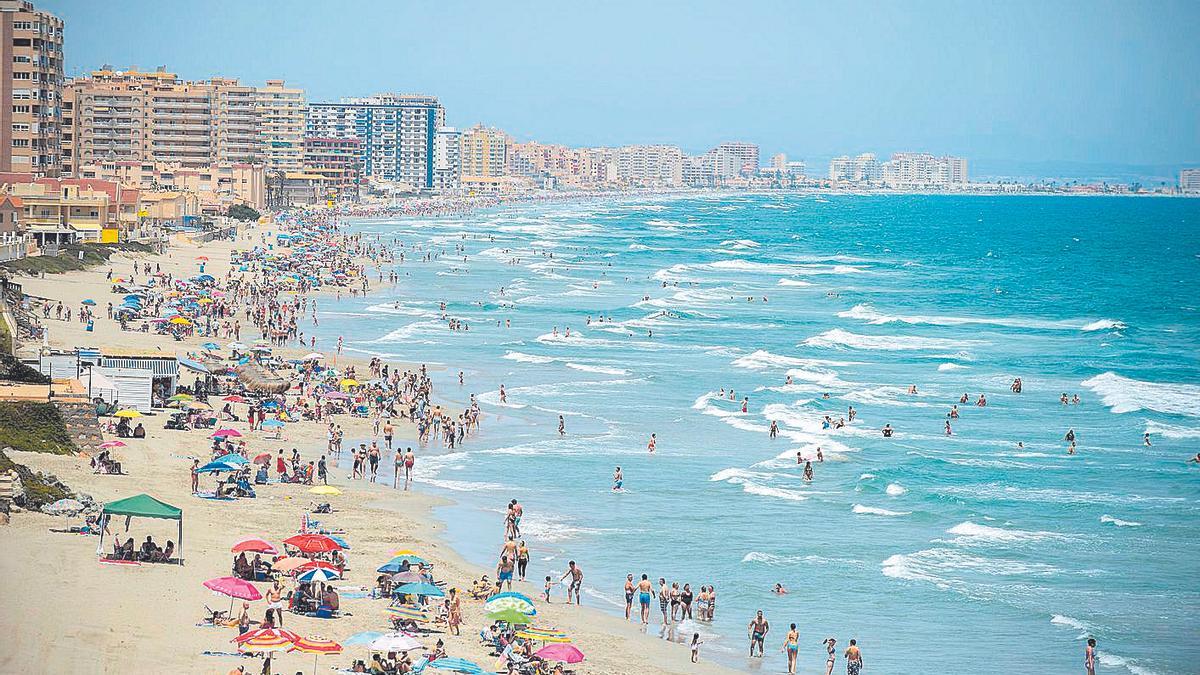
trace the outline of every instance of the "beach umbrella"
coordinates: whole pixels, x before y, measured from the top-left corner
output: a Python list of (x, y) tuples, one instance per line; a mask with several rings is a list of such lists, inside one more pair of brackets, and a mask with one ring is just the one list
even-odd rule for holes
[(234, 350), (242, 350), (246, 349), (246, 345), (242, 343), (238, 342), (232, 342), (227, 345), (227, 348)]
[(262, 427), (267, 429), (282, 428), (286, 426), (286, 424), (279, 420), (267, 420), (261, 424)]
[(316, 486), (317, 487), (310, 488), (309, 492), (313, 494), (322, 495), (334, 495), (334, 496), (342, 494), (341, 490), (333, 486), (326, 485)]
[(231, 598), (230, 607), (230, 613), (233, 607), (233, 598), (251, 601), (259, 600), (263, 597), (256, 587), (244, 580), (235, 577), (227, 576), (212, 579), (202, 582), (204, 586), (214, 592)]
[(65, 498), (56, 501), (42, 508), (43, 512), (47, 513), (69, 515), (84, 510), (85, 506), (77, 500), (69, 498)]
[(199, 410), (212, 410), (211, 406), (206, 403), (199, 401), (188, 401), (186, 400), (181, 402), (182, 405), (190, 409)]
[(322, 360), (325, 358), (322, 354), (314, 352), (305, 355), (300, 358), (301, 361), (311, 361)]
[(486, 618), (490, 621), (502, 622), (514, 625), (527, 625), (531, 624), (533, 620), (529, 615), (514, 609), (505, 609), (486, 613)]
[(410, 570), (410, 571), (394, 573), (391, 577), (391, 581), (395, 584), (422, 583), (427, 580), (420, 574)]
[(181, 394), (176, 394), (168, 398), (168, 401), (190, 401), (194, 400), (194, 396), (184, 393), (179, 393)]
[(486, 612), (497, 612), (510, 609), (517, 611), (530, 616), (536, 615), (536, 610), (533, 604), (525, 599), (513, 597), (504, 597), (500, 598), (492, 597), (483, 605)]
[(389, 562), (393, 562), (398, 564), (407, 561), (411, 565), (424, 564), (428, 565), (428, 561), (412, 552), (401, 552), (393, 555)]
[(221, 399), (226, 402), (239, 403), (245, 403), (247, 402), (245, 398), (239, 395), (231, 395)]
[(170, 319), (169, 323), (177, 325), (191, 325), (192, 322), (188, 319), (180, 316), (177, 316), (171, 319)]
[(277, 560), (272, 563), (272, 568), (280, 572), (288, 573), (310, 562), (308, 559), (300, 557), (290, 556), (292, 557), (284, 557)]
[(351, 378), (343, 378), (340, 382), (340, 386), (347, 387), (358, 386), (359, 382), (355, 379)]
[(350, 547), (343, 536), (331, 534), (330, 533), (329, 537), (340, 545), (345, 550), (350, 550)]
[(241, 433), (233, 429), (223, 428), (211, 433), (210, 438), (242, 437)]
[(258, 454), (253, 460), (253, 463), (256, 464), (269, 467), (273, 458), (271, 454), (266, 452)]
[[(485, 672), (480, 666), (468, 660), (456, 657), (447, 657), (431, 661), (426, 663), (426, 667), (471, 675), (481, 674)], [(419, 661), (414, 669), (415, 673), (421, 665)]]
[(406, 583), (394, 589), (394, 593), (408, 595), (427, 597), (445, 597), (445, 592), (435, 585), (424, 582), (418, 583)]
[(248, 552), (265, 553), (271, 555), (277, 554), (277, 550), (273, 545), (261, 538), (257, 537), (246, 537), (237, 541), (231, 548), (231, 552)]
[(102, 449), (109, 449), (117, 447), (125, 447), (127, 444), (122, 441), (116, 440), (112, 441), (108, 441), (101, 444), (98, 447)]
[(326, 535), (314, 534), (299, 534), (285, 539), (283, 543), (294, 547), (305, 553), (327, 552), (341, 549), (342, 547), (335, 541)]
[(514, 591), (508, 591), (493, 595), (488, 598), (489, 601), (498, 599), (509, 598), (515, 598), (523, 601), (533, 606), (533, 600), (527, 595)]
[(200, 298), (197, 302), (199, 304), (210, 304), (214, 302), (211, 298), (203, 297), (204, 298)]
[(212, 342), (207, 342), (202, 344), (202, 347), (207, 350), (219, 350), (220, 346), (216, 343)]
[(277, 409), (279, 406), (278, 402), (273, 400), (268, 400), (264, 402), (259, 406), (265, 409)]
[(342, 644), (345, 646), (358, 645), (369, 645), (375, 640), (386, 635), (378, 631), (363, 631), (354, 634), (344, 640)]
[(535, 652), (535, 656), (548, 661), (556, 661), (571, 664), (582, 662), (584, 659), (584, 655), (575, 645), (558, 643), (548, 645)]
[(325, 392), (321, 397), (324, 399), (329, 399), (348, 400), (352, 397), (344, 393), (335, 391)]
[(225, 461), (222, 458), (208, 463), (196, 469), (196, 473), (210, 473), (231, 472), (240, 470), (241, 466), (237, 463)]
[(370, 651), (379, 652), (405, 652), (417, 649), (422, 649), (423, 645), (414, 637), (405, 633), (389, 633), (380, 635), (369, 642), (368, 647)]
[(239, 454), (235, 453), (228, 453), (221, 456), (215, 461), (221, 461), (236, 466), (242, 466), (248, 464), (249, 462), (246, 458)]
[(199, 256), (195, 259), (198, 261), (206, 261), (206, 262), (210, 259), (206, 256)]
[(343, 648), (341, 644), (321, 637), (314, 637), (310, 638), (301, 638), (293, 642), (292, 647), (287, 651), (292, 652), (310, 653), (314, 655), (314, 675), (317, 669), (317, 658), (321, 655), (340, 654)]
[(124, 409), (126, 410), (121, 410), (114, 414), (115, 417), (128, 418), (136, 418), (142, 416), (140, 412), (136, 410), (132, 409)]
[(84, 305), (92, 306), (97, 305), (95, 301), (91, 299), (85, 299), (80, 303)]
[(329, 562), (322, 560), (310, 560), (296, 569), (296, 571), (301, 572), (311, 569), (323, 569), (337, 572), (340, 571), (336, 566)]
[(341, 573), (336, 571), (322, 568), (311, 568), (301, 572), (298, 571), (295, 578), (300, 582), (327, 582), (341, 578)]

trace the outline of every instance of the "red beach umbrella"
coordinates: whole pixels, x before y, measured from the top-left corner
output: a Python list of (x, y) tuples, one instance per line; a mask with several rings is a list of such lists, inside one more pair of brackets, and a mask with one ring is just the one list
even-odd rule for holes
[(247, 537), (237, 541), (231, 548), (231, 552), (248, 552), (263, 553), (273, 555), (279, 551), (271, 544), (263, 539), (256, 537)]
[(342, 549), (343, 547), (328, 536), (317, 534), (299, 534), (285, 539), (283, 543), (294, 547), (305, 553), (327, 552)]

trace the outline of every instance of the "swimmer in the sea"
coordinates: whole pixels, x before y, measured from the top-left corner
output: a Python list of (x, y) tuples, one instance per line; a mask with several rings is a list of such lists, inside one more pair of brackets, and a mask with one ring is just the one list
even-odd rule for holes
[(621, 467), (617, 466), (615, 469), (613, 477), (613, 485), (612, 490), (614, 491), (623, 490), (623, 475)]

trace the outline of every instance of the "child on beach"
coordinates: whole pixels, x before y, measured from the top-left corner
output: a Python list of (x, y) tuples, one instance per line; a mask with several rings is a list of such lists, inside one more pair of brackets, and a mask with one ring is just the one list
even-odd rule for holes
[(693, 636), (691, 643), (691, 663), (698, 663), (698, 658), (699, 646), (702, 642), (700, 639), (700, 635), (697, 631)]
[(552, 585), (552, 581), (551, 576), (546, 576), (545, 579), (544, 589), (543, 593), (545, 602), (550, 604), (550, 600)]

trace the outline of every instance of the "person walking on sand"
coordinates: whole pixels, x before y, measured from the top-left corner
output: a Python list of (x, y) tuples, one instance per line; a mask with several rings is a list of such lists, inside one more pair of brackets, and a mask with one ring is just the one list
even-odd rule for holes
[(385, 444), (388, 450), (391, 450), (393, 446), (394, 427), (392, 424), (390, 419), (387, 419), (382, 428)]
[(799, 646), (798, 641), (798, 631), (795, 623), (792, 623), (781, 649), (786, 654), (788, 666), (787, 671), (790, 675), (794, 675), (796, 671), (796, 664)]
[(583, 577), (583, 573), (580, 567), (576, 565), (575, 561), (571, 560), (568, 565), (568, 570), (560, 579), (560, 583), (570, 575), (571, 581), (568, 586), (567, 593), (567, 604), (571, 604), (572, 591), (574, 594), (576, 606), (581, 604), (580, 594)]
[(856, 639), (850, 639), (848, 647), (845, 652), (847, 675), (859, 675), (863, 666), (863, 661), (861, 652), (856, 643)]
[(497, 588), (500, 588), (503, 584), (507, 583), (508, 590), (512, 591), (512, 582), (514, 565), (511, 558), (507, 555), (502, 555), (497, 567)]
[(769, 630), (769, 622), (764, 618), (762, 610), (758, 610), (755, 617), (748, 625), (748, 632), (750, 640), (749, 653), (750, 658), (755, 656), (755, 649), (757, 646), (759, 652), (758, 657), (762, 658), (764, 654), (764, 644), (765, 638)]
[(198, 459), (194, 459), (191, 469), (191, 490), (192, 494), (196, 494), (198, 491), (198, 476), (199, 478), (198, 470), (200, 466), (200, 463)]
[(1095, 675), (1096, 667), (1096, 663), (1098, 659), (1097, 644), (1095, 638), (1088, 638), (1085, 650), (1085, 663), (1086, 675)]

